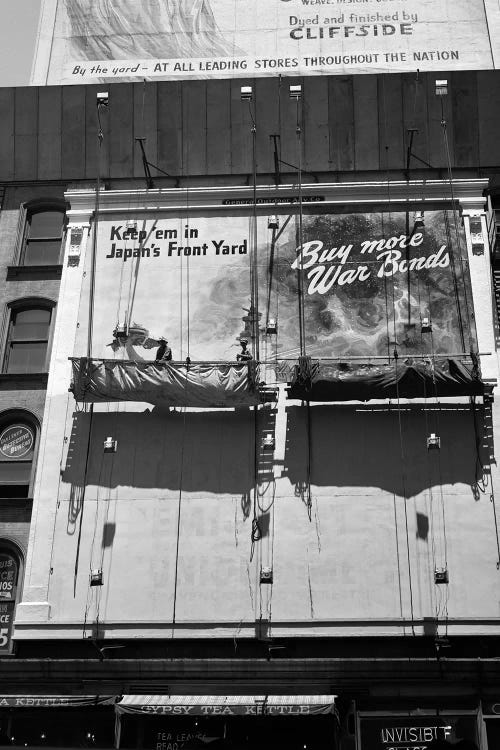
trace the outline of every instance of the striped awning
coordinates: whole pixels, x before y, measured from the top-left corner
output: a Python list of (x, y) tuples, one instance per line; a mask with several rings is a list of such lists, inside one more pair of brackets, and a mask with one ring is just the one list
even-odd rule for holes
[(335, 695), (224, 695), (203, 695), (199, 696), (187, 695), (124, 695), (121, 701), (116, 704), (117, 713), (181, 716), (189, 715), (198, 716), (245, 716), (268, 715), (272, 716), (313, 715), (335, 713)]

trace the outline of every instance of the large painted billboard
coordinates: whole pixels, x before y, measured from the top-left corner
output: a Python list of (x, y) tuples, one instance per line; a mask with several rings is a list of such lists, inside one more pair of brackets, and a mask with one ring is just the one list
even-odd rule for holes
[[(167, 339), (174, 361), (235, 361), (243, 338), (255, 352), (257, 330), (260, 344), (259, 360), (296, 359), (301, 353), (301, 340), (306, 353), (315, 358), (369, 357), (414, 354), (456, 355), (474, 349), (475, 333), (471, 330), (472, 306), (464, 238), (452, 212), (441, 210), (415, 215), (411, 212), (331, 213), (309, 205), (301, 216), (297, 208), (276, 207), (277, 215), (259, 210), (259, 216), (240, 208), (227, 212), (217, 209), (188, 216), (160, 213), (153, 218), (107, 215), (99, 222), (96, 267), (93, 358), (123, 358), (153, 361), (160, 336)], [(112, 331), (126, 327), (130, 336), (126, 339), (113, 340)]]
[(32, 78), (32, 84), (71, 84), (117, 79), (123, 80), (246, 77), (281, 75), (341, 74), (466, 69), (490, 69), (495, 67), (494, 35), (490, 38), (488, 26), (495, 27), (499, 8), (489, 9), (482, 0), (305, 0), (144, 0), (140, 3), (128, 0), (44, 0)]

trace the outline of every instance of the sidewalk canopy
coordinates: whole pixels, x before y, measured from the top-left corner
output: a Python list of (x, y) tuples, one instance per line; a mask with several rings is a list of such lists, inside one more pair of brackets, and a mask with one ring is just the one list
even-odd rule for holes
[(181, 716), (185, 715), (200, 716), (248, 716), (255, 715), (288, 716), (295, 715), (302, 716), (335, 713), (335, 695), (246, 695), (240, 696), (228, 695), (224, 696), (160, 695), (124, 695), (121, 701), (116, 704), (116, 711), (121, 714), (140, 714)]

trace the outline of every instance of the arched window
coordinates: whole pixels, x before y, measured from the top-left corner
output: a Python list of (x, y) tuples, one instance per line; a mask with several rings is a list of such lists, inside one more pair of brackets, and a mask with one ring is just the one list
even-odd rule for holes
[(0, 415), (0, 498), (26, 498), (30, 496), (33, 482), (34, 464), (39, 429), (38, 423), (31, 414), (22, 410), (10, 410)]
[(41, 373), (46, 371), (48, 366), (48, 349), (54, 304), (50, 301), (40, 300), (24, 300), (10, 304), (10, 316), (5, 351), (3, 371), (7, 373)]
[(25, 266), (42, 265), (55, 265), (60, 264), (66, 204), (59, 200), (50, 201), (44, 200), (38, 200), (25, 205), (25, 221), (23, 241), (20, 258), (20, 264)]

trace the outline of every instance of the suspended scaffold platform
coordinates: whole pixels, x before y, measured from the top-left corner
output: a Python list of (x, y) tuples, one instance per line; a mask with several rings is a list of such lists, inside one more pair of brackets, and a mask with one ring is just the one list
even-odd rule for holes
[(442, 397), (480, 396), (485, 394), (485, 386), (481, 379), (477, 358), (465, 355), (456, 358), (440, 357), (432, 357), (420, 359), (411, 357), (393, 359), (389, 362), (363, 362), (357, 361), (331, 362), (302, 357), (294, 368), (291, 381), (287, 389), (287, 395), (289, 399), (326, 402), (331, 401), (366, 401), (376, 399), (420, 399)]
[(258, 368), (255, 362), (235, 363), (210, 362), (196, 363), (174, 362), (164, 363), (124, 360), (96, 359), (82, 358), (71, 358), (73, 374), (70, 389), (76, 401), (90, 403), (123, 401), (144, 402), (163, 407), (227, 408), (253, 406), (261, 402), (258, 381)]

